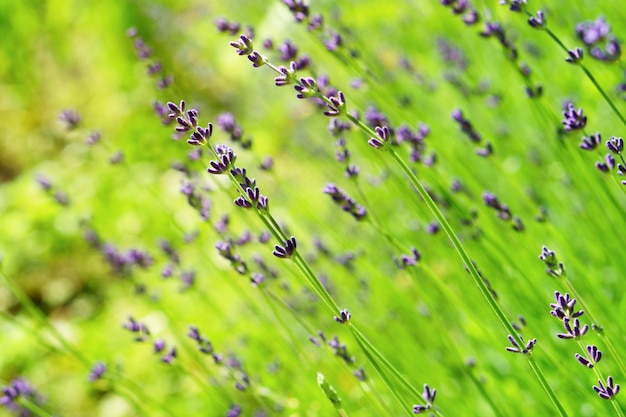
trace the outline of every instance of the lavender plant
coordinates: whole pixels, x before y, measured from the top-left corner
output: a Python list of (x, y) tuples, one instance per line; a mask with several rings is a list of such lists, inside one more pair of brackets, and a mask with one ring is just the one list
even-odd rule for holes
[(624, 107), (619, 4), (602, 1), (584, 6), (511, 0), (496, 4), (457, 0), (404, 4), (364, 1), (357, 8), (342, 2), (291, 0), (231, 2), (142, 2), (104, 7), (88, 1), (83, 9), (50, 8), (45, 12), (25, 4), (0, 5), (0, 24), (6, 41), (0, 44), (0, 106), (4, 131), (0, 156), (0, 311), (2, 335), (0, 415), (81, 415), (168, 416), (198, 413), (215, 416), (399, 416), (624, 415), (620, 387), (626, 378), (622, 289), (621, 224), (625, 213)]

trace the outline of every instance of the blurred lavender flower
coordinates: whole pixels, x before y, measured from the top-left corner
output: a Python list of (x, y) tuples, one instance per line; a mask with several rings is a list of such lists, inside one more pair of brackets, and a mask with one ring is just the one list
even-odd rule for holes
[(580, 145), (580, 148), (584, 150), (593, 150), (597, 148), (597, 147), (601, 142), (601, 135), (598, 131), (598, 133), (590, 135), (589, 137), (585, 136), (583, 136), (582, 141)]
[(93, 146), (99, 142), (101, 138), (101, 133), (98, 131), (94, 131), (87, 136), (86, 140), (86, 144), (89, 146)]
[(462, 111), (459, 109), (457, 109), (452, 112), (452, 119), (456, 121), (460, 126), (463, 133), (473, 142), (477, 143), (481, 141), (481, 136), (474, 129), (470, 121), (464, 118)]
[(590, 55), (595, 59), (610, 62), (618, 60), (621, 56), (621, 47), (615, 36), (610, 33), (610, 27), (603, 17), (599, 17), (594, 21), (578, 23), (575, 30), (579, 38), (586, 46)]
[(0, 404), (20, 417), (29, 417), (34, 415), (31, 411), (31, 409), (21, 404), (21, 398), (39, 405), (44, 402), (43, 397), (37, 393), (25, 379), (19, 377), (14, 379), (7, 385), (1, 388)]
[(128, 322), (123, 323), (123, 327), (131, 332), (136, 334), (135, 341), (140, 342), (145, 341), (150, 334), (148, 327), (144, 324), (136, 321), (132, 316), (128, 316)]
[(366, 209), (362, 206), (357, 203), (353, 198), (348, 195), (334, 184), (328, 183), (323, 190), (324, 193), (330, 195), (334, 202), (338, 205), (345, 211), (351, 214), (358, 221), (362, 220), (366, 217), (367, 213)]
[(510, 220), (512, 217), (510, 210), (506, 204), (500, 202), (497, 197), (493, 194), (489, 192), (483, 192), (483, 200), (486, 205), (496, 210), (499, 217), (504, 220)]
[(225, 32), (231, 35), (234, 35), (239, 32), (241, 26), (238, 22), (234, 21), (230, 22), (223, 18), (219, 17), (214, 22), (216, 27), (219, 32)]
[(240, 416), (242, 412), (242, 408), (239, 405), (235, 404), (227, 411), (226, 416), (227, 417), (238, 417)]
[(59, 116), (59, 120), (65, 125), (66, 130), (70, 131), (78, 127), (81, 120), (81, 118), (77, 111), (71, 109), (67, 109), (62, 111)]
[(97, 380), (101, 379), (104, 374), (106, 371), (106, 367), (104, 363), (102, 362), (97, 362), (92, 368), (90, 374), (89, 372), (88, 378), (89, 382), (94, 382)]
[(283, 3), (287, 6), (294, 17), (296, 22), (299, 23), (304, 21), (308, 18), (309, 14), (309, 8), (307, 4), (306, 4), (304, 0), (283, 0)]

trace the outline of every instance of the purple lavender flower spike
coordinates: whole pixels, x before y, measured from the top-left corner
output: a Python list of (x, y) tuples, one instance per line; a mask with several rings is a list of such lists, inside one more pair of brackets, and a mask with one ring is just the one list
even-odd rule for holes
[(582, 141), (580, 145), (580, 148), (584, 150), (593, 150), (597, 148), (597, 147), (601, 142), (601, 135), (598, 131), (598, 133), (590, 135), (589, 137), (585, 136), (583, 136)]
[(349, 321), (350, 321), (351, 316), (348, 310), (346, 309), (344, 309), (340, 311), (340, 315), (338, 316), (334, 316), (334, 320), (342, 324), (346, 323)]
[(300, 78), (299, 82), (301, 82), (293, 88), (297, 91), (297, 98), (302, 99), (313, 97), (318, 92), (316, 80), (310, 77), (305, 78)]
[(587, 345), (586, 349), (588, 354), (588, 358), (576, 353), (575, 356), (578, 362), (590, 369), (594, 367), (594, 365), (600, 361), (602, 357), (601, 351), (594, 345)]
[(282, 75), (275, 78), (274, 80), (276, 86), (283, 86), (295, 83), (296, 79), (295, 75), (296, 69), (296, 63), (292, 61), (289, 66), (289, 69), (284, 66), (280, 66), (279, 69)]
[[(506, 347), (505, 349), (510, 352), (516, 353), (527, 354), (531, 353), (533, 349), (537, 342), (536, 338), (528, 340), (524, 347), (520, 347), (519, 343), (517, 341), (512, 335), (508, 335), (508, 338), (512, 346), (513, 347)], [(523, 341), (522, 335), (518, 335), (519, 339)]]
[(241, 34), (238, 41), (230, 42), (230, 45), (236, 49), (238, 55), (242, 56), (246, 55), (247, 56), (253, 53), (254, 50), (252, 42), (248, 36)]
[(570, 55), (566, 58), (566, 62), (573, 64), (577, 64), (578, 63), (583, 59), (584, 55), (584, 53), (582, 49), (577, 47), (573, 50), (568, 50), (568, 55)]
[(607, 148), (613, 153), (619, 155), (622, 153), (624, 146), (624, 142), (622, 138), (621, 137), (611, 136), (611, 137), (606, 143)]
[(104, 363), (102, 362), (98, 362), (92, 367), (91, 371), (88, 376), (88, 381), (90, 382), (94, 382), (97, 380), (101, 379), (104, 374), (106, 371), (106, 367)]
[(612, 376), (609, 376), (607, 380), (607, 385), (605, 386), (600, 379), (598, 382), (598, 386), (593, 385), (593, 388), (598, 394), (602, 399), (610, 400), (614, 398), (618, 393), (620, 389), (619, 384), (614, 384)]
[(280, 245), (276, 244), (273, 253), (273, 255), (279, 258), (291, 258), (294, 253), (296, 249), (296, 240), (294, 236), (285, 241), (284, 247)]
[(578, 339), (587, 333), (589, 326), (585, 324), (583, 327), (580, 327), (580, 322), (578, 318), (572, 320), (567, 317), (563, 319), (564, 328), (565, 326), (566, 333), (558, 333), (556, 337), (563, 339)]
[(425, 405), (417, 405), (417, 404), (413, 406), (413, 414), (421, 414), (432, 408), (434, 403), (437, 391), (435, 388), (431, 389), (428, 384), (424, 384), (424, 389), (422, 397), (426, 403)]
[(71, 109), (67, 109), (62, 111), (59, 116), (59, 120), (65, 125), (66, 130), (73, 130), (79, 126), (81, 119), (80, 115), (76, 111)]

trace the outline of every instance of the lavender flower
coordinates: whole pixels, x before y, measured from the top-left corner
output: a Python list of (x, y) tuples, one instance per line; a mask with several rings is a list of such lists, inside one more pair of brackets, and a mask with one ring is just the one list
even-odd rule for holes
[(346, 106), (346, 102), (344, 94), (340, 91), (338, 91), (337, 96), (332, 96), (328, 98), (330, 100), (326, 104), (328, 110), (324, 112), (324, 116), (334, 117), (344, 115), (347, 113)]
[(73, 130), (78, 127), (81, 120), (81, 118), (77, 111), (71, 109), (67, 109), (62, 111), (59, 116), (59, 120), (65, 125), (66, 130)]
[(276, 244), (273, 253), (272, 251), (273, 255), (279, 258), (291, 258), (295, 252), (296, 248), (296, 240), (294, 236), (285, 241), (284, 247), (280, 245)]
[(609, 150), (610, 151), (615, 154), (620, 155), (623, 150), (624, 146), (624, 142), (622, 138), (620, 137), (612, 136), (606, 143), (606, 145)]
[(593, 150), (597, 148), (597, 147), (601, 142), (601, 135), (598, 131), (598, 133), (588, 136), (590, 137), (584, 136), (583, 135), (582, 141), (580, 145), (580, 148), (584, 150)]
[(334, 184), (328, 183), (323, 190), (323, 192), (331, 196), (334, 202), (338, 205), (345, 211), (351, 214), (355, 219), (359, 221), (365, 218), (367, 214), (367, 212), (365, 208), (357, 203), (353, 198), (348, 195)]
[(309, 98), (314, 96), (318, 93), (317, 84), (316, 80), (310, 77), (305, 78), (300, 78), (299, 82), (300, 83), (293, 88), (298, 92), (297, 98), (302, 99)]
[(534, 28), (541, 29), (545, 28), (545, 19), (543, 11), (539, 10), (538, 12), (537, 10), (536, 16), (531, 16), (528, 21), (529, 25)]
[(556, 303), (551, 303), (550, 306), (552, 309), (550, 312), (551, 315), (561, 320), (567, 320), (579, 317), (585, 312), (581, 310), (576, 311), (575, 309), (576, 299), (570, 297), (568, 293), (562, 295), (559, 291), (555, 291), (555, 295)]
[[(508, 335), (509, 340), (513, 347), (506, 347), (505, 349), (510, 352), (517, 353), (527, 354), (531, 353), (533, 349), (537, 342), (536, 338), (527, 341), (524, 347), (520, 347), (519, 343), (517, 341), (512, 335)], [(519, 339), (523, 341), (522, 335), (518, 335)]]
[(237, 41), (231, 42), (230, 41), (230, 45), (236, 49), (238, 55), (242, 56), (246, 55), (246, 56), (250, 55), (254, 51), (253, 44), (250, 38), (242, 33)]
[(565, 131), (582, 130), (585, 126), (587, 121), (587, 117), (583, 115), (583, 110), (581, 107), (577, 111), (572, 103), (568, 103), (565, 110), (563, 112), (564, 119), (562, 121)]
[(421, 414), (432, 408), (434, 403), (437, 391), (435, 388), (431, 389), (428, 384), (424, 384), (424, 390), (422, 396), (427, 405), (417, 405), (417, 404), (413, 406), (413, 414)]
[(295, 83), (296, 79), (295, 75), (296, 69), (296, 63), (292, 61), (289, 66), (289, 68), (284, 67), (286, 66), (281, 66), (278, 68), (282, 75), (277, 77), (274, 79), (276, 86), (282, 86)]
[(391, 138), (391, 133), (390, 129), (386, 126), (381, 127), (376, 125), (375, 131), (376, 129), (377, 138), (371, 138), (368, 142), (368, 144), (376, 149), (385, 150), (385, 149)]
[(334, 316), (334, 320), (342, 324), (346, 323), (349, 321), (350, 321), (351, 316), (348, 310), (346, 309), (344, 309), (340, 311), (340, 316)]
[(565, 273), (564, 264), (558, 261), (555, 252), (549, 249), (544, 245), (542, 248), (542, 252), (539, 256), (539, 259), (543, 261), (546, 266), (546, 272), (550, 275), (554, 276), (555, 278), (564, 277)]
[(614, 398), (618, 393), (620, 389), (619, 384), (614, 384), (612, 376), (609, 376), (607, 380), (607, 385), (605, 386), (600, 379), (598, 382), (598, 386), (593, 385), (593, 388), (598, 394), (602, 399), (610, 400)]
[(128, 316), (128, 321), (122, 326), (133, 333), (137, 334), (134, 340), (138, 342), (144, 342), (150, 334), (148, 327), (144, 324), (136, 321), (132, 316)]
[(568, 50), (568, 55), (570, 55), (566, 58), (566, 62), (573, 64), (577, 64), (578, 63), (583, 59), (584, 53), (582, 49), (577, 47), (578, 48), (576, 48), (572, 50)]
[(309, 14), (309, 9), (304, 0), (283, 0), (283, 2), (289, 9), (293, 15), (297, 23), (304, 21), (308, 18)]
[(563, 319), (563, 323), (566, 331), (565, 333), (558, 333), (556, 337), (563, 339), (578, 339), (587, 333), (589, 326), (585, 324), (583, 327), (580, 327), (580, 322), (578, 318), (572, 320), (567, 317)]
[(590, 369), (594, 367), (594, 365), (600, 361), (602, 357), (601, 351), (594, 345), (587, 345), (586, 349), (588, 354), (588, 358), (581, 355), (577, 353), (575, 355), (576, 360), (584, 366)]

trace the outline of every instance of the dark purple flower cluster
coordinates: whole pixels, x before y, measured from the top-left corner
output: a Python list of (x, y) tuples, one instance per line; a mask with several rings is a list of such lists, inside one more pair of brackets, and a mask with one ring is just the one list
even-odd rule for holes
[(399, 259), (394, 257), (394, 261), (399, 268), (405, 268), (409, 266), (413, 266), (417, 264), (421, 258), (421, 254), (415, 247), (411, 247), (411, 254), (402, 254)]
[(256, 179), (248, 177), (247, 174), (246, 169), (234, 168), (229, 171), (239, 183), (240, 187), (245, 192), (233, 201), (237, 206), (246, 209), (255, 208), (263, 212), (267, 212), (268, 208), (268, 198), (260, 193), (260, 189), (256, 184)]
[(542, 247), (542, 251), (538, 258), (543, 261), (546, 266), (546, 272), (550, 275), (556, 278), (565, 277), (566, 275), (565, 269), (563, 263), (558, 261), (555, 252), (551, 250), (544, 245)]
[(468, 0), (440, 0), (440, 3), (444, 6), (450, 8), (453, 14), (458, 15), (462, 15), (463, 22), (467, 25), (472, 25), (477, 23), (481, 20), (478, 12), (475, 8), (471, 7)]
[[(143, 342), (149, 339), (151, 336), (148, 326), (144, 323), (136, 321), (132, 316), (129, 316), (127, 322), (123, 323), (123, 327), (136, 335), (134, 340), (138, 342)], [(153, 352), (156, 354), (162, 354), (161, 361), (169, 364), (173, 362), (177, 356), (177, 351), (174, 345), (168, 351), (166, 341), (163, 339), (157, 339), (153, 341)]]
[(218, 17), (215, 21), (215, 26), (218, 31), (222, 33), (227, 33), (231, 35), (235, 35), (240, 31), (241, 25), (239, 22), (233, 21), (228, 21), (226, 18)]
[(619, 384), (614, 384), (612, 376), (609, 376), (607, 380), (607, 385), (605, 386), (601, 380), (598, 380), (598, 384), (596, 387), (594, 384), (593, 388), (598, 394), (602, 399), (609, 400), (613, 399), (618, 393), (620, 389)]
[(576, 33), (581, 41), (584, 43), (587, 48), (589, 55), (595, 59), (610, 62), (617, 61), (621, 56), (621, 47), (618, 41), (614, 35), (610, 33), (610, 27), (603, 17), (599, 17), (594, 21), (579, 23), (576, 27)]
[[(477, 144), (481, 142), (482, 139), (480, 134), (476, 131), (470, 121), (464, 117), (462, 111), (459, 109), (457, 109), (452, 112), (452, 119), (458, 123), (463, 133), (473, 142)], [(491, 143), (487, 142), (485, 148), (478, 148), (476, 151), (477, 154), (481, 156), (488, 156), (493, 152), (493, 148)]]
[[(508, 335), (508, 338), (512, 346), (504, 348), (508, 351), (515, 353), (527, 354), (531, 353), (533, 349), (537, 342), (537, 339), (535, 338), (528, 340), (523, 347), (517, 341), (512, 335)], [(518, 335), (519, 339), (523, 341), (522, 335)]]
[(497, 197), (493, 194), (489, 192), (483, 192), (483, 200), (487, 206), (493, 208), (497, 213), (498, 217), (508, 222), (512, 222), (512, 228), (516, 231), (521, 232), (525, 230), (524, 224), (519, 216), (513, 215), (507, 205), (499, 201)]
[(395, 134), (398, 144), (408, 142), (411, 148), (409, 156), (409, 160), (414, 163), (423, 162), (427, 165), (429, 161), (435, 161), (435, 153), (431, 154), (429, 157), (425, 157), (425, 153), (426, 149), (425, 140), (430, 133), (430, 129), (428, 125), (421, 123), (420, 122), (415, 132), (413, 132), (409, 126), (403, 124), (396, 129)]
[(295, 252), (297, 245), (295, 237), (291, 237), (284, 242), (284, 245), (280, 245), (276, 244), (274, 248), (273, 255), (279, 258), (291, 258)]
[(249, 149), (252, 145), (252, 140), (249, 138), (243, 138), (243, 130), (242, 125), (238, 124), (233, 114), (229, 112), (219, 114), (216, 120), (217, 126), (221, 128), (225, 132), (229, 135), (231, 140), (236, 143), (240, 143), (243, 149)]
[(324, 342), (333, 349), (333, 354), (337, 356), (346, 362), (346, 364), (351, 365), (355, 362), (355, 358), (348, 353), (347, 346), (343, 343), (341, 343), (336, 335), (332, 338), (328, 340), (324, 333), (320, 331), (317, 335), (317, 337), (313, 336), (309, 336), (309, 340), (317, 346), (321, 346), (323, 341)]
[(349, 321), (350, 321), (351, 316), (348, 310), (346, 309), (344, 309), (340, 311), (340, 315), (338, 316), (334, 316), (334, 320), (342, 324), (346, 323)]
[(189, 330), (187, 336), (196, 342), (198, 350), (204, 354), (209, 355), (215, 355), (214, 347), (213, 346), (209, 339), (201, 335), (199, 330), (196, 326), (190, 325)]
[[(550, 314), (558, 319), (562, 322), (565, 331), (557, 333), (558, 338), (567, 340), (569, 339), (580, 340), (589, 330), (590, 326), (586, 324), (582, 325), (579, 318), (584, 315), (584, 311), (576, 308), (576, 299), (571, 297), (568, 293), (563, 294), (558, 291), (554, 292), (555, 302), (550, 304), (551, 309)], [(565, 276), (565, 272), (563, 264), (558, 261), (554, 252), (543, 246), (540, 258), (547, 266), (547, 272), (551, 275), (557, 277)], [(590, 369), (594, 367), (602, 358), (602, 353), (596, 345), (587, 345), (585, 354), (575, 353), (574, 356), (578, 363)], [(607, 385), (603, 385), (602, 381), (598, 380), (598, 386), (592, 386), (601, 398), (609, 400), (613, 398), (619, 391), (619, 385), (613, 383), (613, 379), (609, 375)], [(591, 326), (599, 332), (602, 330), (598, 325)]]
[(215, 244), (215, 246), (221, 256), (226, 259), (230, 262), (232, 267), (240, 274), (244, 274), (248, 272), (247, 266), (244, 260), (237, 254), (233, 252), (233, 247), (231, 243), (230, 243), (220, 241)]
[(121, 276), (126, 276), (131, 274), (134, 267), (142, 269), (148, 269), (154, 262), (153, 256), (140, 249), (132, 248), (124, 252), (121, 251), (111, 243), (101, 243), (98, 248), (111, 268), (112, 272)]
[(378, 137), (369, 138), (368, 143), (369, 145), (376, 149), (382, 150), (386, 150), (388, 145), (390, 145), (393, 134), (389, 127), (385, 126), (381, 127), (382, 126), (376, 126), (375, 130)]
[(567, 103), (565, 108), (563, 112), (563, 118), (562, 123), (565, 130), (569, 132), (569, 131), (582, 130), (586, 125), (587, 121), (587, 117), (583, 113), (582, 107), (577, 110), (572, 103)]
[(419, 405), (417, 404), (413, 406), (413, 414), (421, 414), (426, 412), (431, 409), (434, 405), (434, 403), (437, 391), (435, 388), (430, 388), (428, 384), (424, 384), (424, 389), (422, 397), (426, 403), (425, 405)]
[(324, 193), (330, 195), (334, 202), (338, 205), (345, 211), (349, 213), (357, 220), (362, 220), (366, 217), (367, 213), (366, 209), (362, 206), (357, 203), (353, 198), (346, 194), (343, 190), (339, 188), (334, 184), (328, 183), (323, 190)]
[(321, 14), (317, 14), (311, 15), (310, 12), (309, 7), (304, 0), (283, 0), (283, 3), (288, 7), (294, 18), (297, 23), (306, 23), (309, 31), (314, 31), (322, 28), (323, 24), (323, 18)]
[(508, 58), (512, 61), (516, 61), (518, 57), (518, 50), (511, 40), (507, 37), (506, 33), (503, 28), (499, 23), (495, 22), (486, 22), (483, 30), (479, 35), (485, 38), (495, 37), (501, 45), (506, 53)]
[[(159, 77), (155, 85), (160, 89), (165, 89), (171, 85), (173, 81), (173, 76), (170, 74), (166, 75), (162, 74), (162, 65), (160, 61), (156, 60), (153, 60), (147, 64), (147, 74), (151, 77)], [(137, 57), (141, 60), (149, 60), (152, 56), (152, 51), (150, 47), (148, 47), (144, 40), (138, 36), (138, 31), (134, 28), (130, 28), (127, 32), (128, 36), (134, 40), (133, 44), (137, 54)]]

